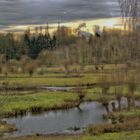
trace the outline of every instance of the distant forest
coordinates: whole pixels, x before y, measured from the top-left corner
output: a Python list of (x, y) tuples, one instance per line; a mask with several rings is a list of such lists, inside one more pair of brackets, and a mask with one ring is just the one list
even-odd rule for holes
[(0, 53), (5, 55), (3, 56), (5, 56), (7, 60), (11, 59), (15, 59), (20, 60), (20, 59), (22, 55), (26, 55), (33, 59), (36, 59), (41, 51), (41, 50), (46, 49), (53, 50), (56, 46), (56, 38), (55, 36), (51, 37), (49, 34), (45, 34), (31, 35), (29, 31), (26, 31), (20, 38), (19, 40), (15, 39), (15, 37), (13, 33), (3, 34), (0, 35)]
[[(22, 34), (17, 37), (15, 37), (14, 33), (0, 34), (0, 51), (2, 62), (11, 60), (15, 59), (17, 61), (21, 60), (25, 56), (31, 59), (38, 60), (43, 57), (44, 61), (49, 61), (48, 63), (53, 65), (65, 63), (74, 64), (78, 64), (82, 65), (86, 64), (109, 63), (121, 63), (135, 59), (139, 59), (140, 55), (139, 41), (139, 33), (128, 33), (120, 30), (114, 29), (104, 29), (101, 36), (93, 35), (91, 33), (89, 37), (82, 35), (82, 36), (75, 34), (71, 33), (69, 28), (61, 27), (51, 35), (47, 32), (45, 33), (39, 32), (41, 33), (32, 33), (29, 29)], [(47, 52), (45, 56), (42, 55)]]

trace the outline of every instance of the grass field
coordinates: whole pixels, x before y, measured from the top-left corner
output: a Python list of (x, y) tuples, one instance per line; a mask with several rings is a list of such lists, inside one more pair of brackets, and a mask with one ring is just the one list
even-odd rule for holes
[[(71, 106), (73, 106), (76, 102), (78, 98), (78, 93), (75, 91), (36, 91), (37, 92), (33, 91), (31, 94), (27, 94), (28, 92), (25, 94), (21, 94), (21, 93), (17, 91), (16, 94), (13, 90), (13, 92), (7, 92), (8, 96), (9, 95), (7, 98), (6, 97), (6, 95), (0, 95), (0, 99), (1, 101), (5, 99), (6, 98), (6, 101), (3, 106), (2, 109), (1, 114), (10, 113), (20, 110), (29, 110), (34, 107), (39, 107), (49, 109), (54, 107), (55, 108), (65, 108), (64, 105)], [(96, 88), (89, 89), (85, 89), (85, 100), (88, 101), (100, 100), (101, 96), (100, 96), (102, 92), (101, 88), (95, 87)], [(108, 100), (110, 100), (115, 98), (115, 91), (118, 87), (119, 91), (121, 87), (121, 92), (124, 96), (128, 93), (128, 89), (127, 85), (123, 85), (125, 86), (111, 86), (106, 96)], [(136, 97), (140, 97), (139, 91), (140, 89), (138, 86), (135, 92)], [(73, 105), (68, 101), (73, 101), (74, 104)]]
[(135, 131), (133, 132), (126, 132), (114, 133), (110, 133), (98, 136), (45, 136), (47, 137), (43, 136), (35, 136), (29, 137), (15, 138), (11, 139), (13, 138), (9, 139), (11, 138), (7, 139), (1, 139), (4, 140), (139, 140), (140, 138), (140, 131)]
[[(72, 72), (67, 74), (64, 72), (58, 67), (47, 68), (47, 72), (45, 74), (41, 75), (35, 74), (31, 77), (27, 74), (8, 74), (8, 76), (1, 75), (0, 81), (0, 85), (1, 84), (8, 82), (8, 85), (11, 87), (33, 87), (37, 86), (37, 87), (46, 85), (47, 86), (72, 86), (79, 85), (96, 84), (104, 82), (108, 82), (112, 83), (117, 82), (128, 82), (128, 75), (133, 73), (137, 73), (137, 79), (139, 76), (137, 70), (129, 69), (126, 76), (126, 72), (125, 65), (121, 64), (120, 64), (116, 66), (112, 64), (110, 65), (105, 65), (103, 70), (95, 70), (94, 66), (85, 66), (83, 72)], [(116, 76), (115, 74), (114, 72), (116, 72)]]
[(99, 74), (85, 74), (84, 76), (78, 77), (62, 77), (66, 75), (59, 74), (51, 76), (49, 76), (53, 74), (48, 74), (48, 76), (35, 76), (31, 77), (22, 75), (23, 76), (15, 76), (13, 77), (11, 76), (2, 80), (1, 82), (8, 81), (8, 84), (11, 86), (24, 86), (22, 87), (27, 86), (27, 87), (30, 86), (39, 86), (43, 85), (54, 86), (68, 86), (84, 84), (91, 83), (97, 83), (100, 76)]
[[(78, 99), (78, 93), (74, 90), (70, 91), (32, 91), (28, 93), (24, 94), (19, 91), (17, 91), (7, 92), (7, 96), (5, 93), (1, 92), (0, 99), (0, 101), (6, 100), (2, 107), (1, 114), (4, 114), (9, 113), (9, 115), (16, 112), (23, 110), (25, 111), (25, 110), (29, 111), (30, 109), (36, 107), (36, 108), (52, 109), (50, 108), (56, 109), (60, 109), (58, 108), (64, 109), (68, 107), (74, 107)], [(100, 100), (101, 98), (102, 89), (98, 87), (94, 87), (96, 88), (87, 89), (83, 90), (85, 91), (85, 100), (88, 101)], [(122, 93), (122, 96), (126, 96), (128, 92), (128, 86), (126, 85), (122, 85), (124, 86), (111, 86), (108, 91), (108, 93), (109, 94), (105, 95), (108, 100), (112, 100), (115, 99), (115, 90), (119, 89), (118, 90)], [(140, 96), (140, 89), (138, 86), (135, 92), (135, 96), (136, 96), (138, 100)]]
[[(47, 110), (52, 109), (66, 108), (73, 107), (76, 105), (78, 97), (78, 94), (75, 92), (53, 92), (48, 91), (44, 92), (38, 92), (33, 94), (27, 95), (10, 95), (6, 100), (2, 107), (1, 114), (4, 114), (9, 113), (9, 115), (13, 113), (21, 110), (25, 110), (29, 111), (32, 108), (43, 108)], [(97, 100), (100, 98), (99, 94), (91, 93), (85, 93), (85, 100)], [(0, 98), (0, 100), (4, 100), (5, 98), (5, 96), (1, 95)]]
[[(48, 68), (48, 73), (43, 75), (39, 75), (35, 74), (31, 77), (26, 74), (10, 74), (6, 77), (2, 76), (0, 78), (0, 85), (3, 86), (7, 85), (12, 88), (20, 87), (24, 89), (30, 87), (34, 88), (30, 91), (27, 90), (25, 94), (20, 91), (10, 91), (6, 92), (2, 91), (0, 93), (0, 101), (4, 101), (1, 106), (1, 113), (0, 111), (1, 118), (7, 116), (14, 116), (22, 114), (28, 112), (28, 111), (35, 112), (45, 111), (59, 109), (65, 109), (77, 106), (78, 94), (76, 90), (64, 91), (52, 91), (32, 90), (37, 87), (48, 86), (72, 86), (94, 85), (92, 88), (84, 89), (85, 97), (85, 101), (92, 101), (101, 99), (102, 87), (106, 83), (110, 83), (108, 91), (106, 97), (109, 100), (115, 99), (115, 92), (120, 93), (124, 96), (129, 93), (128, 80), (128, 75), (132, 73), (136, 73), (136, 71), (130, 70), (128, 71), (127, 76), (124, 70), (124, 65), (119, 65), (115, 70), (120, 70), (118, 75), (114, 76), (114, 69), (115, 65), (107, 65), (104, 67), (104, 71), (96, 71), (93, 67), (89, 66), (85, 67), (84, 72), (80, 73), (70, 73), (69, 75), (64, 73), (58, 68)], [(140, 131), (134, 131), (134, 133), (125, 132), (117, 133), (106, 134), (98, 136), (58, 136), (41, 136), (37, 137), (37, 136), (9, 139), (7, 140), (130, 140), (128, 139), (139, 140), (140, 138)], [(114, 114), (115, 115), (127, 117), (131, 116), (135, 116), (140, 113), (139, 109), (132, 109), (131, 111), (123, 110)], [(0, 134), (10, 129), (10, 126), (6, 125), (0, 124)], [(140, 87), (138, 84), (135, 90), (135, 95), (139, 100), (140, 94)], [(137, 76), (137, 83), (140, 76)], [(120, 85), (114, 85), (113, 83), (116, 83)], [(92, 68), (94, 70), (91, 72)]]
[[(50, 86), (76, 86), (80, 85), (97, 84), (104, 83), (104, 82), (112, 84), (116, 82), (120, 83), (126, 83), (128, 82), (127, 77), (124, 77), (124, 79), (121, 79), (121, 82), (115, 77), (113, 77), (113, 74), (103, 74), (99, 73), (97, 74), (84, 74), (78, 77), (73, 77), (75, 76), (69, 77), (63, 77), (58, 74), (56, 75), (58, 76), (52, 76), (52, 77), (48, 75), (49, 76), (38, 76), (28, 77), (23, 75), (20, 77), (21, 76), (16, 76), (12, 77), (10, 76), (6, 78), (3, 78), (0, 82), (2, 85), (7, 82), (9, 87), (24, 87), (22, 88), (31, 87)], [(107, 81), (102, 81), (105, 80)]]
[(140, 108), (139, 107), (135, 108), (133, 108), (135, 107), (131, 108), (131, 110), (124, 109), (120, 111), (111, 113), (108, 114), (108, 117), (115, 120), (120, 120), (121, 119), (126, 120), (130, 118), (140, 117)]

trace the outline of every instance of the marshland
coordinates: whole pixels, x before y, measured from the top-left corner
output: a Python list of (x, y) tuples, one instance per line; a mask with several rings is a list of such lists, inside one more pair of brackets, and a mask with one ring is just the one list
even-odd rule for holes
[[(118, 1), (117, 8), (120, 10), (120, 18), (118, 18), (121, 23), (116, 29), (117, 22), (115, 25), (108, 17), (106, 24), (95, 25), (99, 20), (89, 21), (85, 21), (82, 23), (71, 21), (79, 18), (76, 15), (65, 18), (66, 11), (62, 17), (69, 23), (62, 24), (59, 21), (53, 28), (54, 24), (43, 24), (44, 13), (40, 20), (32, 25), (32, 21), (28, 22), (31, 25), (25, 29), (28, 24), (24, 23), (29, 17), (24, 17), (23, 23), (20, 23), (20, 18), (16, 15), (17, 23), (10, 24), (9, 20), (7, 20), (7, 27), (1, 26), (0, 41), (0, 140), (42, 140), (46, 139), (51, 140), (92, 140), (117, 140), (121, 139), (123, 140), (132, 139), (136, 140), (140, 138), (140, 43), (139, 0), (135, 0), (132, 2), (128, 1), (125, 3)], [(54, 9), (60, 12), (61, 6), (69, 9), (67, 5), (71, 6), (72, 3), (60, 1), (62, 2), (57, 1), (54, 6), (58, 8)], [(85, 9), (88, 19), (94, 16)], [(23, 2), (22, 13), (27, 13), (23, 10), (26, 3)], [(100, 3), (89, 2), (99, 7)], [(56, 18), (54, 15), (50, 21), (54, 22)], [(73, 3), (76, 4), (81, 2), (77, 0)], [(20, 25), (23, 31), (18, 31)], [(45, 4), (45, 1), (41, 0), (41, 4)], [(82, 6), (85, 5), (84, 0), (82, 0)], [(20, 5), (18, 1), (14, 6)], [(48, 2), (52, 4), (56, 0)], [(3, 3), (3, 7), (9, 6)], [(95, 14), (98, 18), (100, 14)], [(100, 20), (102, 23), (106, 20)], [(46, 6), (39, 5), (44, 8)], [(82, 10), (78, 9), (79, 13)], [(33, 13), (32, 17), (36, 16)], [(0, 13), (0, 18), (3, 16)], [(38, 6), (34, 5), (32, 8)], [(116, 6), (116, 0), (114, 5)], [(53, 6), (48, 8), (54, 8)], [(129, 10), (129, 13), (125, 10)], [(52, 11), (48, 10), (48, 13)], [(115, 9), (116, 7), (111, 7)]]

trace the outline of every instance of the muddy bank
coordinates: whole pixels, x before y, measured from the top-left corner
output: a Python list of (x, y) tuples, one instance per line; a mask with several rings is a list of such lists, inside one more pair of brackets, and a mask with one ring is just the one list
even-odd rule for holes
[(7, 122), (5, 121), (1, 121), (0, 119), (0, 137), (4, 136), (5, 133), (11, 133), (17, 130), (15, 125), (13, 124), (7, 124)]
[(85, 133), (87, 133), (91, 135), (100, 135), (106, 133), (120, 132), (125, 131), (132, 131), (139, 130), (140, 128), (140, 117), (132, 117), (134, 118), (130, 118), (122, 122), (123, 121), (118, 122), (114, 124), (114, 123), (109, 124), (93, 125), (89, 126), (86, 130)]

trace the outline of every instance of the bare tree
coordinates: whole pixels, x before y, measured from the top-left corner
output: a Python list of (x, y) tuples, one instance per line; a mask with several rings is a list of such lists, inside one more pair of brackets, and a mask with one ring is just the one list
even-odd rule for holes
[(140, 33), (139, 35), (140, 27), (140, 0), (118, 0), (119, 2), (120, 7), (123, 20), (124, 28), (129, 30), (129, 37), (128, 35), (127, 39), (129, 43), (128, 45), (127, 43), (126, 49), (130, 51), (128, 51), (129, 53), (127, 61), (128, 59), (129, 61), (134, 63), (134, 60), (137, 64), (137, 61), (136, 60), (140, 58), (139, 55), (140, 51), (138, 50), (140, 50), (139, 45), (139, 37)]
[(131, 30), (133, 31), (136, 30), (137, 26), (139, 26), (140, 24), (140, 0), (119, 0), (119, 4), (121, 9), (121, 13), (123, 18), (123, 21), (125, 28), (127, 27)]

